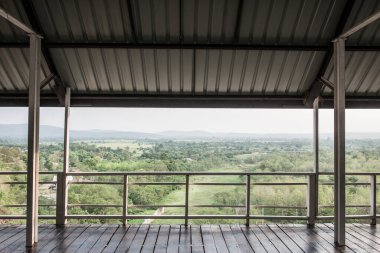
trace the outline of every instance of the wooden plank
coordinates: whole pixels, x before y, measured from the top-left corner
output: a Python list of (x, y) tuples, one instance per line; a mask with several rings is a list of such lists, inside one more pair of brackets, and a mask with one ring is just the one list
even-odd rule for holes
[(97, 225), (91, 225), (85, 229), (84, 230), (80, 235), (76, 237), (72, 243), (62, 251), (60, 252), (76, 252), (87, 239), (88, 238), (89, 238), (91, 234), (95, 233), (98, 227)]
[(154, 249), (154, 253), (166, 253), (167, 246), (168, 244), (170, 228), (170, 225), (161, 225), (158, 234), (156, 244)]
[[(46, 241), (45, 238), (52, 234), (56, 229), (54, 225), (51, 225), (47, 226), (40, 226), (39, 230), (40, 232), (39, 237), (40, 241), (38, 245), (37, 244), (39, 250), (40, 245), (44, 242)], [(12, 249), (11, 252), (15, 253), (19, 252), (23, 252), (25, 251), (26, 239), (27, 238), (23, 237), (15, 243), (11, 245)]]
[(19, 226), (15, 228), (13, 227), (11, 227), (7, 228), (1, 232), (0, 237), (0, 243), (1, 243), (9, 238), (18, 234), (19, 233), (23, 232), (25, 228), (24, 226)]
[(254, 252), (252, 248), (247, 239), (242, 232), (239, 225), (235, 224), (237, 225), (230, 225), (231, 230), (233, 235), (234, 236), (239, 248), (242, 252)]
[(171, 225), (169, 235), (168, 245), (167, 249), (167, 253), (176, 253), (178, 252), (180, 235), (180, 226), (178, 225)]
[(46, 237), (38, 243), (38, 251), (41, 252), (49, 252), (54, 249), (57, 245), (66, 239), (71, 233), (77, 229), (79, 227), (71, 226), (66, 227), (56, 228), (50, 235)]
[(97, 227), (92, 225), (83, 230), (83, 231), (80, 235), (75, 238), (75, 240), (62, 252), (76, 252), (87, 239), (88, 238), (96, 231)]
[(139, 225), (131, 225), (127, 227), (122, 226), (118, 228), (118, 229), (112, 237), (109, 243), (103, 252), (123, 252), (127, 251), (130, 247), (132, 241), (136, 235), (137, 231), (138, 231)]
[(63, 240), (54, 240), (54, 243), (55, 247), (49, 252), (55, 252), (59, 253), (64, 252), (64, 250), (68, 247), (85, 231), (89, 226), (84, 226), (86, 227), (78, 227)]
[(205, 251), (203, 245), (201, 230), (201, 229), (199, 225), (192, 225), (190, 226), (191, 234), (191, 252), (194, 253), (204, 253)]
[(254, 252), (266, 252), (265, 248), (264, 247), (256, 236), (247, 226), (243, 225), (241, 225), (240, 228), (241, 232), (246, 238), (246, 239), (250, 245)]
[[(15, 241), (7, 246), (2, 243), (1, 245), (0, 243), (0, 250), (2, 253), (9, 252), (15, 252), (19, 250), (17, 249), (23, 248), (21, 249), (25, 250), (26, 238), (24, 233), (22, 233), (20, 237)], [(54, 229), (54, 227), (50, 226), (40, 226), (39, 228), (40, 234), (39, 232), (39, 237), (40, 241), (47, 235), (51, 233)]]
[(219, 226), (215, 225), (211, 225), (211, 229), (213, 236), (216, 248), (218, 253), (227, 253), (229, 252), (225, 241), (222, 234)]
[(136, 234), (136, 235), (132, 241), (131, 245), (129, 249), (129, 252), (140, 252), (141, 249), (145, 241), (149, 228), (149, 226), (147, 225), (140, 225), (140, 226)]
[(221, 231), (228, 249), (231, 252), (241, 252), (237, 241), (236, 240), (229, 225), (219, 225)]
[[(352, 247), (358, 247), (362, 249), (364, 253), (365, 252), (379, 252), (378, 250), (374, 249), (371, 245), (367, 245), (361, 240), (353, 236), (347, 231), (346, 232), (346, 245), (355, 251)], [(325, 226), (332, 230), (334, 229), (334, 225), (330, 223), (326, 223)]]
[(212, 233), (211, 226), (209, 225), (202, 225), (200, 228), (204, 246), (204, 249), (205, 253), (217, 253), (217, 249), (216, 248), (214, 239)]
[(99, 239), (105, 231), (106, 230), (106, 226), (104, 225), (100, 226), (97, 226), (95, 231), (93, 231), (90, 235), (80, 246), (76, 252), (79, 253), (88, 252), (94, 245)]
[[(347, 231), (353, 236), (354, 236), (360, 240), (363, 240), (363, 242), (366, 242), (377, 247), (377, 249), (380, 245), (380, 238), (377, 237), (373, 235), (371, 235), (362, 230), (351, 224), (350, 224), (345, 227), (347, 227)], [(378, 244), (376, 245), (373, 244)]]
[(324, 252), (328, 253), (329, 251), (320, 246), (317, 242), (318, 240), (322, 240), (314, 233), (308, 233), (302, 232), (302, 228), (297, 233), (297, 230), (293, 230), (291, 226), (289, 226), (286, 224), (279, 224), (278, 226), (290, 237), (291, 237), (296, 244), (306, 252)]
[(91, 253), (98, 253), (102, 252), (107, 245), (118, 228), (120, 226), (115, 226), (107, 225), (107, 227), (105, 231), (102, 235), (89, 251)]
[(360, 248), (358, 248), (354, 247), (354, 248), (346, 246), (347, 247), (339, 247), (339, 249), (335, 246), (334, 241), (334, 232), (326, 227), (322, 224), (315, 224), (315, 229), (313, 229), (313, 232), (320, 236), (325, 240), (320, 242), (322, 242), (324, 247), (326, 248), (326, 247), (330, 246), (330, 249), (334, 250), (336, 252), (340, 252), (344, 250), (344, 252), (362, 252)]
[(258, 225), (258, 226), (262, 231), (265, 235), (271, 242), (274, 246), (279, 252), (290, 252), (290, 251), (282, 241), (274, 234), (272, 230), (271, 231), (267, 225)]
[(377, 226), (371, 226), (367, 224), (354, 224), (355, 227), (367, 233), (371, 236), (373, 236), (377, 238), (380, 238), (380, 231), (377, 231)]
[(278, 251), (274, 246), (274, 245), (263, 232), (258, 226), (259, 225), (252, 225), (251, 224), (250, 229), (255, 236), (256, 236), (267, 252), (278, 252)]
[(154, 251), (157, 239), (160, 226), (158, 225), (149, 225), (149, 228), (145, 241), (141, 250), (141, 253), (149, 253)]
[[(280, 229), (277, 225), (273, 224), (268, 224), (269, 229), (281, 240), (291, 252), (297, 252), (301, 253), (303, 252), (299, 246), (294, 242), (292, 238), (285, 233), (284, 232), (284, 231)], [(306, 230), (306, 227), (305, 228)]]
[(191, 233), (190, 228), (184, 225), (181, 225), (180, 230), (180, 240), (179, 249), (179, 253), (191, 253)]

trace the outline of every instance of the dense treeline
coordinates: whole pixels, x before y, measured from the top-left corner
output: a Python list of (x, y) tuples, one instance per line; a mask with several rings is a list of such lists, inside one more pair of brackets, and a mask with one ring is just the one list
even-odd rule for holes
[[(236, 171), (259, 172), (304, 172), (313, 171), (313, 162), (312, 141), (308, 139), (231, 139), (225, 140), (216, 138), (205, 140), (156, 140), (122, 141), (97, 141), (73, 142), (70, 146), (70, 171)], [(304, 186), (252, 186), (252, 194), (253, 214), (294, 215), (305, 214), (306, 192)], [(370, 139), (348, 140), (346, 153), (347, 171), (364, 172), (378, 171), (380, 162), (380, 140)], [(69, 204), (103, 204), (122, 205), (122, 195), (123, 189), (121, 185), (71, 185), (69, 189)], [(183, 186), (141, 186), (131, 185), (129, 191), (129, 205), (138, 205), (179, 204), (182, 200)], [(192, 196), (193, 202), (227, 205), (245, 205), (245, 187), (223, 188), (214, 189), (208, 188), (193, 188), (193, 192), (203, 192), (202, 196)], [(25, 146), (6, 143), (0, 147), (0, 171), (24, 171), (26, 167), (27, 150)], [(25, 204), (26, 189), (24, 184), (11, 185), (1, 183), (11, 181), (24, 181), (26, 176), (0, 176), (0, 204)], [(42, 171), (60, 171), (62, 167), (63, 147), (62, 143), (41, 144), (40, 166)], [(320, 143), (320, 171), (333, 171), (333, 140), (324, 138)], [(121, 214), (121, 207), (109, 207), (72, 206), (68, 212), (72, 214)], [(40, 191), (40, 204), (51, 205), (51, 207), (41, 207), (40, 212), (44, 214), (54, 214), (55, 190), (54, 185), (44, 185)], [(347, 200), (349, 204), (369, 204), (368, 186), (360, 187), (348, 187)], [(183, 182), (184, 178), (179, 176), (163, 177), (131, 177), (130, 182)], [(293, 177), (265, 177), (254, 177), (252, 182), (306, 182), (305, 178)], [(333, 192), (331, 186), (322, 186), (320, 190), (320, 205), (329, 207), (333, 202)], [(245, 212), (240, 208), (199, 209), (190, 210), (198, 214), (211, 213), (220, 214)], [(122, 182), (122, 177), (77, 177), (75, 181), (99, 181)], [(0, 207), (0, 213), (21, 214), (26, 211), (22, 208), (12, 208)], [(129, 213), (151, 213), (153, 209), (138, 207), (129, 209)], [(351, 182), (367, 182), (368, 178), (351, 176), (346, 179)], [(217, 180), (235, 182), (245, 182), (243, 177), (214, 179)], [(330, 207), (320, 208), (320, 215), (333, 214)], [(365, 213), (367, 209), (351, 208), (348, 212), (357, 213)], [(298, 208), (268, 208), (264, 205), (292, 206)], [(319, 178), (321, 182), (333, 182), (331, 175)], [(54, 176), (41, 176), (42, 181), (52, 181)], [(174, 208), (166, 212), (181, 214), (182, 210)], [(211, 178), (200, 178), (196, 179), (207, 181)]]

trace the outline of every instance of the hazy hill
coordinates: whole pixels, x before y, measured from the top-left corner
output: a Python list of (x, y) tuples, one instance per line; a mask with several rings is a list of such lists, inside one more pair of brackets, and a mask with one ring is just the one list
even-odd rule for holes
[[(238, 133), (215, 133), (203, 131), (166, 131), (158, 133), (151, 133), (123, 131), (103, 130), (99, 130), (77, 131), (70, 131), (70, 138), (75, 140), (104, 139), (198, 139), (202, 138), (206, 139), (213, 138), (249, 138), (272, 139), (297, 139), (312, 138), (312, 134), (260, 134)], [(5, 141), (25, 141), (27, 137), (27, 124), (0, 124), (0, 140)], [(43, 125), (40, 128), (40, 136), (42, 141), (55, 140), (63, 140), (63, 128), (53, 126)], [(353, 139), (380, 139), (380, 133), (348, 133), (346, 138)], [(320, 138), (333, 138), (333, 134), (320, 134)]]

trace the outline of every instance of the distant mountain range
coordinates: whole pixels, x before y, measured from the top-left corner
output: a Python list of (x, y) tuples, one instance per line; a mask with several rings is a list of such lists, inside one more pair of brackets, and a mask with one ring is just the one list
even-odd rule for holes
[[(312, 134), (261, 134), (239, 133), (215, 133), (203, 131), (167, 131), (156, 133), (133, 132), (129, 131), (99, 130), (88, 130), (84, 131), (72, 130), (70, 133), (70, 138), (77, 140), (88, 140), (90, 139), (94, 140), (107, 139), (202, 139), (217, 138), (221, 139), (226, 138), (248, 138), (271, 139), (289, 139), (312, 138)], [(0, 124), (0, 140), (22, 140), (27, 138), (27, 124)], [(52, 140), (63, 139), (63, 128), (54, 126), (42, 125), (40, 128), (40, 138), (45, 141)], [(380, 133), (348, 133), (346, 138), (359, 139), (380, 139)], [(333, 138), (333, 134), (320, 134), (320, 138)]]

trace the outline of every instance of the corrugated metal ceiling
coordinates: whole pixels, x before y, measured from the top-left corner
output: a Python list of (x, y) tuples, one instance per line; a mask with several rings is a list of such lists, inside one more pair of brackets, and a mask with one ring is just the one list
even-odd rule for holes
[[(56, 69), (65, 84), (73, 89), (73, 94), (179, 94), (220, 95), (255, 95), (304, 96), (319, 76), (328, 48), (337, 28), (348, 0), (190, 0), (32, 0), (36, 16), (45, 37), (45, 45)], [(347, 52), (347, 93), (354, 95), (378, 95), (380, 87), (379, 82), (379, 52)], [(0, 48), (0, 93), (27, 92), (28, 55), (27, 48)], [(107, 48), (59, 47), (59, 43), (74, 44), (79, 43), (130, 43), (137, 45), (147, 43), (154, 45), (155, 43), (185, 45), (270, 45), (274, 49), (187, 49)], [(380, 9), (380, 0), (357, 0), (354, 4), (345, 24), (346, 29)], [(351, 37), (347, 43), (352, 46), (380, 46), (380, 22), (376, 22)], [(0, 42), (26, 42), (27, 37), (0, 18)], [(21, 0), (1, 0), (0, 6), (25, 23), (31, 25)], [(52, 71), (43, 59), (42, 78)], [(302, 50), (302, 46), (319, 46), (326, 49)], [(296, 47), (290, 50), (275, 49), (275, 45)], [(331, 79), (331, 62), (324, 75)], [(52, 93), (47, 86), (45, 92)], [(331, 94), (326, 88), (324, 94)]]

